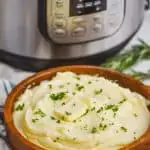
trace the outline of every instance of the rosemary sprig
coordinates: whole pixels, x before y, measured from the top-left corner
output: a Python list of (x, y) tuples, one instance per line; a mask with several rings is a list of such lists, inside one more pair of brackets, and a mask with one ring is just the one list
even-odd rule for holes
[(128, 74), (135, 78), (139, 80), (143, 80), (150, 79), (150, 72), (146, 73), (140, 72), (133, 70), (129, 73)]
[(130, 51), (128, 51), (122, 54), (120, 54), (114, 57), (110, 58), (103, 64), (101, 65), (106, 68), (110, 68), (116, 70), (121, 71), (121, 72), (129, 68), (135, 64), (140, 60), (142, 59), (146, 59), (150, 58), (150, 46), (143, 41), (144, 40), (139, 39), (140, 43), (140, 44), (132, 46)]
[[(126, 52), (122, 54), (120, 54), (114, 57), (107, 59), (102, 65), (103, 67), (112, 69), (117, 70), (121, 72), (123, 72), (127, 69), (128, 69), (138, 62), (139, 61), (145, 59), (150, 59), (150, 45), (149, 45), (144, 41), (141, 39), (139, 39), (140, 44), (135, 45), (131, 47), (131, 50), (129, 50)], [(147, 73), (139, 72), (132, 70), (132, 71), (128, 73), (130, 75), (137, 79), (141, 80), (150, 79), (150, 72)]]

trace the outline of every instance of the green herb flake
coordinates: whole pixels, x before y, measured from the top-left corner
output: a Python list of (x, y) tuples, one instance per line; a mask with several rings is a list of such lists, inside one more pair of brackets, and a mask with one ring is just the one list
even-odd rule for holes
[(52, 141), (55, 143), (58, 141), (56, 139)]
[(107, 125), (105, 124), (100, 123), (99, 128), (100, 130), (104, 131), (107, 127)]
[(64, 85), (60, 85), (59, 88), (64, 88), (65, 86)]
[(103, 107), (102, 107), (96, 111), (98, 112), (96, 113), (99, 113), (103, 111)]
[(67, 112), (65, 112), (67, 116), (70, 116), (71, 114), (72, 113), (65, 111)]
[(118, 103), (121, 104), (122, 104), (128, 99), (124, 98), (123, 100)]
[(39, 109), (33, 113), (36, 115), (38, 115), (42, 117), (45, 117), (47, 115), (40, 109)]
[(117, 112), (119, 110), (118, 106), (114, 106), (112, 109), (113, 112)]
[(77, 84), (76, 83), (76, 87), (78, 91), (82, 91), (80, 90), (84, 89), (84, 86)]
[(105, 108), (107, 110), (109, 110), (113, 108), (115, 106), (113, 105), (106, 105)]
[(104, 121), (104, 117), (102, 117), (101, 120)]
[(94, 107), (90, 109), (92, 110), (90, 111), (93, 111), (97, 108)]
[(76, 141), (76, 138), (74, 136), (73, 140)]
[(76, 94), (76, 92), (74, 92), (71, 94), (75, 96)]
[(61, 100), (66, 96), (66, 92), (62, 92), (58, 93), (54, 93), (50, 95), (50, 98), (54, 101)]
[(91, 131), (92, 135), (93, 134), (97, 132), (97, 128), (95, 127), (93, 127)]
[(60, 124), (62, 122), (59, 120), (57, 120), (56, 123)]
[(66, 105), (65, 101), (64, 103), (63, 101), (62, 106)]
[(88, 114), (89, 110), (90, 109), (86, 109), (86, 111), (82, 116), (82, 117)]
[(103, 91), (103, 89), (99, 89), (101, 90), (96, 90), (94, 91), (94, 95), (98, 95), (102, 93)]
[(53, 120), (56, 120), (56, 118), (52, 116), (49, 117)]
[(92, 81), (88, 81), (88, 84), (92, 84)]
[(126, 128), (122, 126), (123, 127), (120, 127), (121, 130), (125, 132), (129, 131), (126, 129), (128, 128)]
[(25, 104), (19, 104), (16, 108), (15, 110), (18, 111), (22, 111), (24, 108)]
[(75, 76), (75, 79), (80, 80), (80, 77), (79, 76)]
[(113, 117), (115, 118), (116, 117), (116, 113), (114, 113)]
[(75, 103), (71, 106), (75, 107), (77, 105)]
[(107, 110), (112, 110), (113, 112), (117, 112), (119, 109), (117, 105), (106, 105), (105, 108)]
[(40, 119), (35, 118), (37, 119), (32, 119), (32, 122), (35, 123)]
[(49, 88), (52, 89), (52, 84), (49, 84)]
[(136, 113), (132, 114), (136, 117), (138, 117), (138, 115)]

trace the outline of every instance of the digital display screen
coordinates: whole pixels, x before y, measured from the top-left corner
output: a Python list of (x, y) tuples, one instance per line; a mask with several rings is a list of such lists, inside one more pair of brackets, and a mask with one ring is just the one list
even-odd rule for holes
[(99, 12), (103, 11), (107, 9), (107, 0), (70, 0), (70, 16), (77, 16), (89, 14), (97, 12)]

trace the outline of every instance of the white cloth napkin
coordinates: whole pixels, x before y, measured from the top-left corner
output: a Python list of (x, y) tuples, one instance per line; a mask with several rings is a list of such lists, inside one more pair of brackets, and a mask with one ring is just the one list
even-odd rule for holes
[[(1, 107), (2, 108), (4, 104), (7, 97), (7, 96), (10, 92), (14, 86), (14, 84), (7, 80), (0, 80), (0, 111), (2, 110)], [(0, 118), (0, 150), (8, 150), (12, 149), (8, 146), (6, 135), (6, 131), (1, 117)]]

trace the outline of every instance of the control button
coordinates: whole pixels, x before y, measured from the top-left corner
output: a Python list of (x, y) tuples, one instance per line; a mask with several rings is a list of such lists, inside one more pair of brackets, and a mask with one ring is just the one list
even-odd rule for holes
[(85, 29), (84, 27), (78, 27), (74, 29), (72, 33), (72, 36), (83, 36), (84, 35), (86, 30)]
[(54, 28), (65, 28), (66, 26), (66, 21), (62, 19), (61, 19), (54, 20), (54, 24), (53, 22)]
[(56, 0), (56, 7), (59, 8), (63, 7), (63, 3), (64, 5), (63, 0)]
[(56, 29), (54, 32), (56, 36), (64, 37), (66, 35), (66, 31), (63, 29)]
[(77, 15), (81, 15), (85, 12), (82, 10), (77, 10), (76, 14), (77, 12)]
[(101, 6), (96, 6), (95, 9), (96, 12), (99, 12), (101, 10)]
[(76, 8), (79, 9), (83, 9), (84, 7), (85, 6), (81, 3), (77, 4)]
[(57, 18), (60, 19), (65, 17), (64, 14), (56, 12), (54, 15), (56, 19)]
[(93, 31), (100, 32), (102, 29), (102, 24), (96, 24), (93, 29), (95, 30)]
[(73, 19), (73, 23), (78, 24), (85, 22), (84, 21), (84, 19), (79, 17), (77, 18), (75, 18)]
[(102, 23), (102, 17), (99, 15), (95, 16), (94, 15), (93, 20), (97, 23)]
[(93, 2), (85, 2), (85, 8), (92, 7), (93, 6)]
[(94, 2), (94, 6), (98, 6), (101, 5), (102, 1), (101, 3), (101, 0), (97, 0)]

